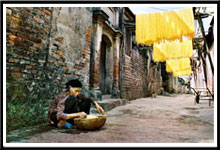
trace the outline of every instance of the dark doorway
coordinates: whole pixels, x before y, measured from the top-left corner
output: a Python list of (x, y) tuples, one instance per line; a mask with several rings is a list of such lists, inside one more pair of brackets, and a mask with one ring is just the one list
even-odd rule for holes
[(103, 40), (102, 39), (101, 45), (100, 60), (100, 83), (99, 81), (100, 85), (100, 89), (103, 95), (104, 94), (108, 94), (106, 88), (106, 80), (105, 82), (106, 78), (106, 49), (107, 45), (105, 41)]
[(102, 35), (102, 39), (100, 53), (100, 73), (99, 86), (102, 93), (102, 95), (108, 95), (112, 93), (113, 77), (113, 70), (114, 62), (113, 55), (113, 51), (111, 50), (112, 44), (110, 40), (106, 35)]
[(166, 62), (162, 62), (164, 63), (161, 63), (161, 69), (162, 81), (162, 85), (164, 89), (164, 91), (168, 92), (168, 84), (169, 78), (168, 74), (166, 70)]

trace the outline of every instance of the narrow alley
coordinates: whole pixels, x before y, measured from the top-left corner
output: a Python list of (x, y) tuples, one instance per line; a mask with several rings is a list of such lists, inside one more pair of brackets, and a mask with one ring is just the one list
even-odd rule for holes
[[(5, 56), (4, 67), (4, 88), (3, 109), (4, 131), (3, 141), (6, 147), (25, 144), (28, 146), (34, 143), (41, 147), (45, 144), (60, 145), (67, 143), (75, 148), (78, 143), (81, 147), (89, 143), (97, 144), (101, 143), (113, 145), (122, 143), (126, 145), (130, 143), (145, 144), (168, 144), (172, 143), (186, 145), (190, 143), (201, 146), (205, 144), (212, 145), (217, 144), (216, 127), (217, 93), (216, 74), (217, 68), (216, 41), (217, 4), (205, 4), (205, 7), (188, 4), (184, 6), (178, 4), (174, 7), (167, 5), (156, 5), (152, 8), (149, 4), (133, 5), (103, 5), (89, 4), (85, 7), (73, 5), (43, 5), (35, 6), (28, 4), (24, 6), (5, 4), (3, 19), (5, 23), (3, 36), (4, 46), (3, 56)], [(94, 128), (105, 123), (99, 130), (80, 130), (72, 124), (78, 124), (76, 120), (85, 121), (89, 127)], [(92, 122), (89, 114), (98, 116), (92, 116)], [(106, 115), (101, 117), (97, 115)]]
[(20, 141), (11, 141), (11, 143), (15, 142), (22, 143), (203, 143), (210, 143), (214, 142), (214, 112), (213, 103), (210, 107), (207, 101), (201, 101), (200, 104), (194, 104), (194, 96), (190, 94), (182, 94), (184, 95), (162, 96), (158, 96), (155, 98), (143, 98), (130, 101), (125, 105), (117, 107), (106, 113), (107, 119), (105, 125), (100, 130), (92, 131), (86, 131), (75, 129), (57, 129), (53, 128), (49, 131), (36, 134), (33, 134), (25, 139), (19, 138)]

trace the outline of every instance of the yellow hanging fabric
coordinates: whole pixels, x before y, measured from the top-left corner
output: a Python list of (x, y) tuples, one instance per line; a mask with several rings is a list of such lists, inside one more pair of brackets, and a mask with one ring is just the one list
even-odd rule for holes
[(175, 77), (180, 76), (189, 75), (193, 72), (191, 70), (190, 59), (188, 58), (182, 58), (178, 59), (172, 59), (166, 60), (166, 71), (169, 72), (173, 72), (173, 76)]
[(194, 17), (192, 8), (184, 8), (186, 9), (181, 9), (176, 11), (177, 16), (180, 18), (180, 21), (182, 25), (181, 27), (182, 29), (182, 35), (192, 37), (193, 39), (194, 35), (195, 29)]
[(177, 72), (177, 71), (179, 67), (179, 60), (177, 59), (169, 59), (167, 60), (166, 61), (166, 65), (167, 67), (166, 68), (167, 72)]
[(142, 14), (137, 14), (136, 17), (136, 40), (138, 44), (142, 44), (149, 45), (153, 44), (155, 42), (159, 42), (162, 40), (173, 40), (178, 39), (184, 36), (194, 37), (195, 28), (194, 23), (194, 18), (192, 8), (186, 8), (188, 9), (183, 9), (175, 11), (169, 11), (156, 13)]
[(193, 46), (192, 39), (186, 39), (184, 40), (183, 40), (182, 44), (180, 46), (182, 54), (180, 55), (182, 56), (191, 58), (193, 55)]
[(153, 48), (153, 60), (156, 62), (161, 62), (166, 61), (167, 57), (166, 59), (166, 44), (162, 43), (161, 44), (157, 43), (154, 43)]
[(161, 25), (162, 23), (163, 25), (162, 19), (161, 21), (162, 16), (161, 18), (162, 13), (160, 11), (159, 13), (155, 13), (154, 18), (155, 16), (155, 23), (154, 21), (155, 27), (155, 35), (156, 41), (154, 42), (160, 42), (162, 38), (163, 39), (164, 39), (163, 34), (164, 36), (164, 30), (163, 29), (159, 30), (157, 29), (160, 29)]
[(162, 62), (168, 59), (174, 59), (186, 57), (192, 57), (193, 54), (192, 39), (186, 39), (182, 41), (177, 40), (173, 41), (166, 41), (159, 43), (154, 43), (153, 48), (153, 60), (156, 62)]
[(166, 71), (170, 73), (174, 72), (173, 71), (171, 67), (173, 66), (172, 63), (173, 62), (167, 61), (166, 62)]
[[(194, 36), (195, 29), (194, 22), (194, 18), (192, 8), (188, 8), (175, 11), (170, 11), (155, 13), (144, 14), (140, 14), (136, 15), (136, 40), (138, 44), (153, 45), (153, 60), (156, 62), (162, 62), (166, 61), (166, 72), (172, 72), (174, 77), (185, 75), (189, 75), (192, 73), (190, 63), (190, 58), (193, 54), (193, 50), (192, 39)], [(182, 37), (187, 36), (191, 38), (183, 40)]]
[(168, 12), (164, 12), (166, 20), (165, 24), (166, 28), (167, 32), (166, 30), (166, 34), (165, 38), (168, 40), (173, 40), (181, 36), (182, 35), (178, 35), (177, 32), (177, 23), (178, 23), (175, 16), (176, 16), (175, 12), (173, 11), (166, 11)]
[(149, 34), (150, 33), (148, 37), (149, 37), (150, 40), (145, 42), (145, 43), (149, 43), (149, 45), (153, 44), (156, 40), (156, 28), (155, 23), (156, 25), (155, 17), (155, 13), (151, 13), (153, 14), (149, 14), (149, 22), (151, 22), (150, 25), (149, 32), (150, 30)]

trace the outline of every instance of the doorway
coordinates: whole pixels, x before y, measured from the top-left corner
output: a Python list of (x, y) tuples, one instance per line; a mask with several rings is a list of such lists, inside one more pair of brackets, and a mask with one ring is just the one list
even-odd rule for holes
[(106, 95), (111, 94), (112, 90), (113, 76), (112, 69), (113, 71), (113, 54), (111, 50), (111, 43), (107, 36), (103, 35), (102, 38), (100, 54), (100, 75), (99, 86), (102, 93), (102, 95)]
[(100, 87), (102, 94), (107, 94), (106, 91), (106, 81), (105, 83), (106, 75), (106, 45), (105, 41), (102, 40), (101, 44), (101, 48), (100, 61)]

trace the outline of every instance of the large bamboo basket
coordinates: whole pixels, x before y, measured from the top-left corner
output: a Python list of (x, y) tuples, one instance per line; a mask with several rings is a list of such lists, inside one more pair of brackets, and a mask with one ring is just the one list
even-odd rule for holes
[(104, 127), (104, 125), (106, 121), (106, 116), (89, 116), (88, 114), (87, 118), (75, 118), (74, 121), (75, 124), (78, 129), (85, 130), (95, 130), (100, 129), (103, 125)]

